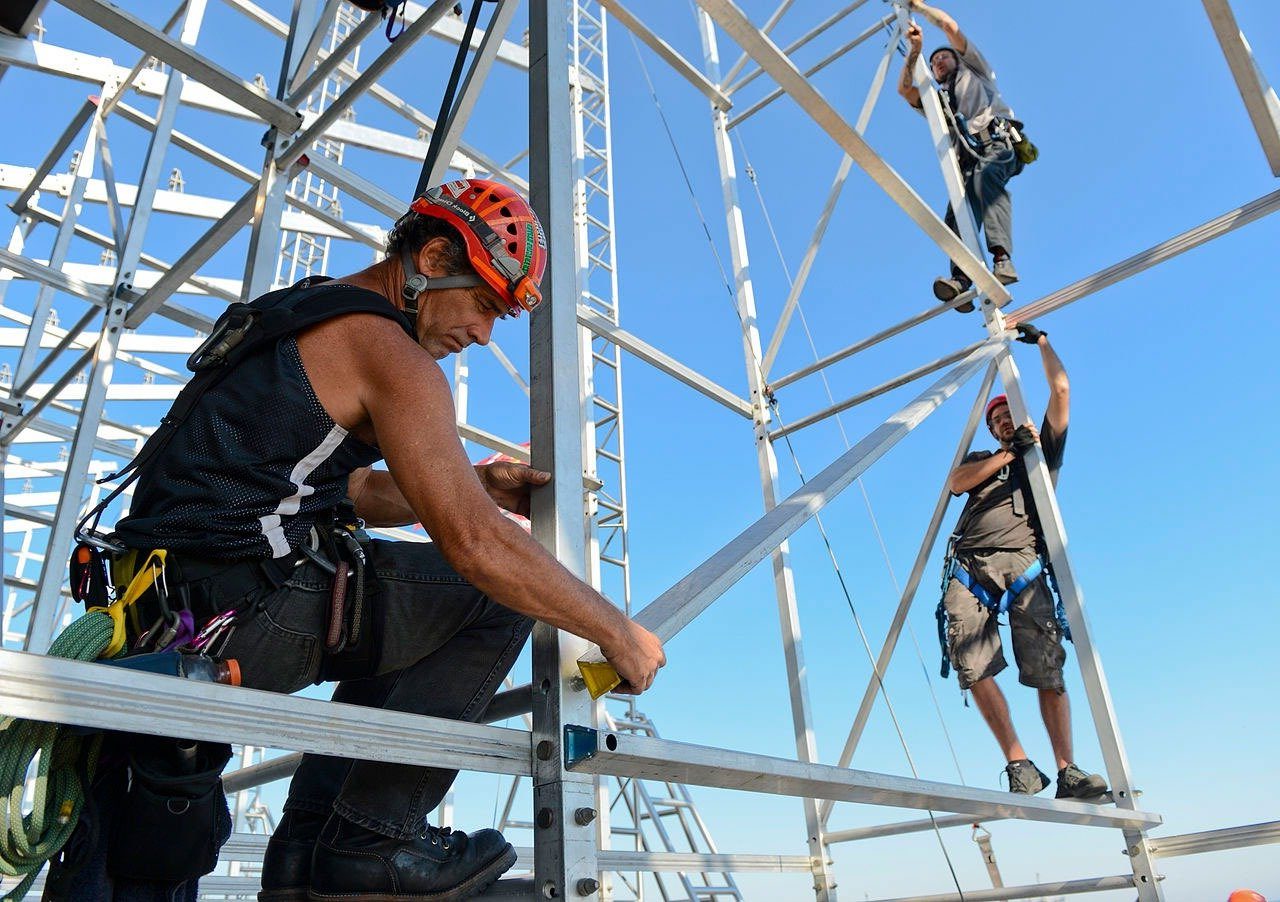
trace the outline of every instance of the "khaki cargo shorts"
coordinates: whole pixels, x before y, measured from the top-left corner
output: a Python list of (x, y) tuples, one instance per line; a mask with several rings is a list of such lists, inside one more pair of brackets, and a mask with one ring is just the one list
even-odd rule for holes
[[(1066, 657), (1052, 593), (1043, 573), (1014, 600), (1008, 612), (1014, 654), (1019, 670), (1019, 682), (1032, 688), (1064, 691), (1063, 666)], [(998, 616), (987, 608), (957, 579), (951, 578), (943, 600), (949, 617), (947, 632), (949, 657), (962, 689), (967, 689), (978, 681), (994, 676), (1007, 667), (998, 626)], [(1025, 572), (1036, 557), (1032, 551), (991, 551), (958, 554), (962, 566), (996, 597)]]

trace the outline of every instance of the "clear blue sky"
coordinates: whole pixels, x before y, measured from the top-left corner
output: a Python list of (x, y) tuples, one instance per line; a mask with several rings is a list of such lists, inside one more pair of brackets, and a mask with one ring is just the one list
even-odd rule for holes
[[(1264, 220), (1043, 320), (1071, 375), (1074, 411), (1059, 497), (1143, 806), (1164, 814), (1169, 834), (1275, 819), (1277, 807), (1272, 651), (1280, 622), (1271, 570), (1277, 526), (1274, 340), (1280, 321), (1273, 297), (1280, 221)], [(946, 7), (994, 65), (1004, 92), (1043, 154), (1013, 185), (1018, 303), (1033, 299), (1276, 188), (1200, 3), (1033, 4), (959, 2)], [(625, 32), (615, 28), (611, 38), (618, 241), (624, 326), (729, 387), (745, 386), (737, 321)], [(755, 458), (746, 422), (632, 359), (625, 366), (634, 598), (642, 606), (761, 514)], [(771, 579), (760, 567), (668, 646), (670, 664), (640, 705), (667, 738), (786, 756), (794, 753)], [(802, 303), (821, 354), (928, 307), (942, 255), (866, 176), (853, 172)], [(808, 525), (792, 543), (816, 731), (823, 761), (835, 761), (870, 669), (815, 527)], [(788, 265), (795, 271), (839, 161), (841, 152), (785, 98), (740, 129)], [(972, 384), (876, 466), (863, 481), (899, 581), (905, 580), (977, 383)], [(990, 825), (1006, 884), (1126, 872), (1115, 831), (1003, 823)], [(836, 871), (846, 900), (947, 891), (950, 881), (934, 836), (923, 834), (835, 848)], [(860, 491), (854, 486), (823, 517), (872, 645), (878, 647), (897, 599)], [(939, 682), (933, 621), (938, 555), (929, 564), (910, 620), (968, 784), (995, 789), (1002, 761), (975, 709), (963, 707), (954, 682)], [(796, 800), (694, 790), (722, 851), (803, 852), (803, 820)], [(705, 100), (642, 48), (720, 254), (727, 261), (723, 216)], [(979, 319), (950, 314), (829, 371), (837, 400), (981, 337)], [(4, 105), (25, 127), (0, 140), (5, 161), (34, 166), (86, 91), (11, 71), (0, 84)], [(909, 635), (885, 678), (921, 776), (950, 781), (958, 778)], [(1243, 884), (1280, 897), (1280, 859), (1266, 848), (1165, 861), (1170, 900), (1219, 900)], [(937, 208), (946, 198), (923, 123), (893, 92), (897, 59), (866, 138)], [(505, 160), (523, 148), (524, 89), (513, 72), (498, 71), (466, 138)], [(244, 19), (213, 3), (204, 50), (244, 77), (277, 70), (278, 47)], [(474, 356), (475, 422), (521, 440), (527, 421), (523, 398), (484, 353)], [(769, 335), (787, 288), (750, 184), (740, 183), (762, 324)], [(884, 42), (878, 36), (815, 79), (846, 118), (855, 119)], [(185, 112), (178, 125), (253, 167), (259, 127)], [(1264, 70), (1280, 83), (1280, 28), (1269, 0), (1233, 3)], [(653, 0), (632, 7), (690, 58), (702, 58), (688, 2)], [(449, 52), (433, 41), (422, 48), (420, 78), (401, 66), (388, 83), (433, 113)], [(877, 708), (854, 766), (901, 775), (910, 772), (883, 706)], [(49, 41), (112, 55), (119, 44), (51, 5)], [(1024, 743), (1043, 767), (1051, 758), (1031, 694), (1003, 677)], [(795, 453), (810, 476), (844, 449), (835, 422), (796, 435)], [(459, 826), (490, 822), (496, 779), (480, 775), (459, 781)], [(1080, 763), (1102, 768), (1073, 657), (1068, 666)], [(963, 888), (987, 886), (985, 870), (965, 830), (944, 835)], [(873, 1), (798, 57), (810, 63), (866, 27), (887, 8)], [(854, 441), (913, 395), (909, 387), (856, 409), (843, 422)], [(238, 197), (236, 182), (177, 154), (191, 193)], [(780, 393), (783, 416), (792, 420), (827, 404), (821, 381), (813, 378)], [(844, 4), (814, 0), (796, 5), (776, 31), (784, 44)], [(805, 899), (807, 882), (798, 876), (742, 878), (754, 898)], [(918, 815), (841, 805), (835, 828)], [(1016, 347), (1036, 412), (1046, 396), (1034, 349)], [(782, 349), (777, 373), (813, 359), (797, 322)], [(404, 195), (416, 171), (397, 162), (378, 171), (383, 186)], [(166, 217), (171, 260), (199, 233), (193, 225)], [(218, 255), (208, 272), (239, 277), (244, 240)], [(495, 336), (516, 360), (527, 360), (523, 321)], [(111, 137), (136, 173), (137, 134), (116, 123)], [(405, 130), (392, 116), (365, 103), (358, 122)], [(334, 273), (366, 263), (365, 250), (335, 252)], [(794, 464), (780, 448), (783, 491), (797, 487)], [(152, 0), (134, 7), (160, 23), (169, 9)], [(755, 0), (743, 6), (762, 23), (773, 3)], [(372, 175), (369, 154), (351, 150), (348, 162)], [(765, 91), (763, 78), (745, 92), (744, 107)], [(28, 295), (14, 288), (7, 303), (22, 309)], [(722, 38), (722, 55), (731, 62), (738, 51)], [(348, 215), (375, 220), (351, 201)]]

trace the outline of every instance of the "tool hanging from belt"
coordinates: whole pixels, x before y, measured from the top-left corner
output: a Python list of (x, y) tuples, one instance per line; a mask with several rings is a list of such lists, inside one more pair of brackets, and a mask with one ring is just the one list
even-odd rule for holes
[(360, 540), (364, 525), (348, 502), (336, 508), (331, 521), (325, 525), (317, 524), (312, 534), (313, 541), (304, 544), (300, 550), (305, 557), (331, 576), (331, 587), (321, 675), (322, 681), (365, 677), (372, 674), (378, 642), (372, 628), (376, 623), (369, 610), (375, 594), (368, 578), (369, 558)]

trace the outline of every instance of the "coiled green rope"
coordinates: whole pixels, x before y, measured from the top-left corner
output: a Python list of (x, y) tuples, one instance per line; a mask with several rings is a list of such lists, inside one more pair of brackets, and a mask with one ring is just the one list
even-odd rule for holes
[[(102, 739), (100, 732), (89, 736), (74, 733), (57, 724), (0, 716), (0, 784), (7, 796), (3, 834), (0, 838), (0, 874), (23, 879), (3, 896), (3, 900), (22, 899), (45, 863), (62, 849), (77, 825), (84, 805), (86, 788), (93, 780)], [(100, 657), (112, 639), (113, 623), (107, 613), (93, 612), (74, 621), (53, 641), (48, 655), (90, 662)], [(28, 774), (37, 755), (32, 811), (24, 815), (22, 808)], [(83, 765), (85, 783), (80, 779)]]

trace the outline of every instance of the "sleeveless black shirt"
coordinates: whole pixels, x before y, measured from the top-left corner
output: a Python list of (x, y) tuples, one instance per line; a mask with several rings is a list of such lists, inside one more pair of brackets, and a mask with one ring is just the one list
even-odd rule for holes
[[(127, 546), (141, 549), (164, 548), (225, 561), (286, 557), (306, 539), (319, 515), (336, 507), (346, 496), (349, 473), (383, 458), (380, 451), (354, 437), (333, 421), (318, 400), (306, 375), (294, 335), (287, 335), (247, 355), (226, 378), (203, 395), (166, 446), (139, 477), (130, 514), (117, 523), (116, 533)], [(332, 291), (365, 291), (354, 286), (334, 285)], [(412, 334), (406, 318), (401, 324)]]

